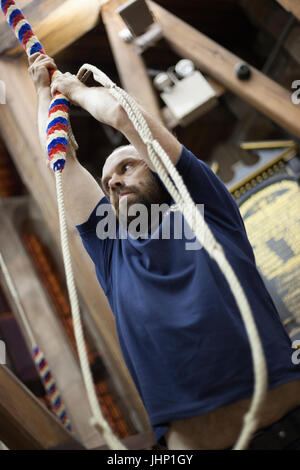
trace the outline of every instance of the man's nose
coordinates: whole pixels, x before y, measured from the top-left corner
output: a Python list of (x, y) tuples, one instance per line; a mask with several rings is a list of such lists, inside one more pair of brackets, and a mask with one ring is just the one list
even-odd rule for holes
[(124, 184), (122, 176), (118, 175), (113, 175), (110, 180), (109, 182), (109, 186), (110, 190), (115, 190), (124, 186)]

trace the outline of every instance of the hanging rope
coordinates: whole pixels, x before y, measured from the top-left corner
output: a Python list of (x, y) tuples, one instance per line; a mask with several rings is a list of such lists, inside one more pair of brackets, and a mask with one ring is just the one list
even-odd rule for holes
[(0, 269), (2, 270), (5, 281), (11, 296), (16, 306), (20, 316), (22, 324), (29, 340), (33, 354), (34, 361), (37, 369), (54, 411), (62, 423), (68, 431), (72, 432), (72, 427), (67, 414), (66, 408), (61, 398), (54, 378), (43, 353), (37, 345), (31, 328), (24, 310), (4, 260), (2, 255), (0, 252)]
[[(198, 240), (219, 266), (227, 281), (241, 313), (249, 339), (254, 369), (254, 391), (249, 411), (245, 415), (243, 428), (234, 449), (243, 449), (247, 447), (258, 425), (259, 413), (264, 400), (267, 388), (267, 373), (266, 362), (262, 346), (247, 298), (235, 274), (227, 260), (223, 248), (216, 240), (193, 201), (180, 175), (167, 154), (153, 136), (137, 104), (125, 91), (118, 87), (102, 72), (89, 64), (85, 64), (78, 73), (78, 77), (84, 81), (91, 72), (98, 82), (109, 89), (109, 91), (123, 107), (146, 146), (150, 159), (162, 181), (189, 224), (193, 229)], [(51, 166), (55, 172), (58, 198), (63, 254), (67, 280), (74, 321), (75, 336), (78, 341), (79, 356), (86, 354), (84, 343), (82, 350), (82, 328), (78, 327), (78, 334), (76, 333), (77, 321), (80, 317), (77, 298), (71, 266), (71, 260), (68, 248), (61, 178), (61, 172), (65, 163), (69, 117), (69, 103), (66, 98), (58, 93), (54, 98), (50, 106), (48, 130), (48, 153)], [(93, 424), (98, 429), (102, 429), (108, 441), (112, 438), (111, 445), (117, 445), (115, 436), (111, 436), (101, 412), (98, 414), (99, 407), (94, 388), (91, 384), (90, 368), (86, 367), (85, 360), (81, 357), (81, 364), (90, 402), (94, 415)], [(43, 48), (39, 42), (34, 42), (28, 28), (28, 23), (24, 23), (18, 31), (18, 37), (29, 55)], [(20, 22), (25, 20), (19, 9), (17, 14), (14, 0), (1, 0), (2, 9), (12, 27), (16, 29), (15, 23), (18, 16)], [(55, 71), (52, 77), (59, 72)]]
[[(110, 449), (117, 450), (122, 450), (126, 449), (113, 433), (109, 425), (106, 421), (102, 413), (96, 393), (88, 360), (83, 334), (83, 330), (81, 322), (78, 299), (75, 285), (68, 240), (67, 229), (65, 217), (62, 184), (62, 171), (65, 165), (67, 146), (70, 138), (72, 144), (76, 149), (77, 145), (72, 132), (69, 121), (70, 104), (66, 97), (58, 92), (54, 96), (50, 104), (47, 127), (47, 149), (50, 166), (55, 173), (58, 205), (61, 233), (62, 250), (73, 320), (74, 330), (81, 367), (88, 398), (92, 413), (91, 424), (96, 430), (102, 434)], [(28, 56), (40, 52), (45, 54), (44, 50), (24, 16), (13, 0), (1, 0), (1, 7), (8, 23), (15, 33), (17, 38), (23, 46)], [(49, 73), (52, 81), (61, 72), (52, 69)], [(38, 353), (36, 357), (40, 357)]]
[(68, 290), (69, 294), (73, 319), (74, 331), (81, 367), (90, 405), (93, 411), (93, 416), (90, 423), (102, 434), (105, 440), (109, 445), (111, 449), (122, 450), (126, 449), (120, 441), (116, 438), (108, 424), (102, 415), (95, 389), (86, 351), (82, 328), (78, 301), (72, 268), (70, 250), (69, 250), (64, 202), (61, 172), (58, 171), (56, 179), (60, 228), (62, 250)]

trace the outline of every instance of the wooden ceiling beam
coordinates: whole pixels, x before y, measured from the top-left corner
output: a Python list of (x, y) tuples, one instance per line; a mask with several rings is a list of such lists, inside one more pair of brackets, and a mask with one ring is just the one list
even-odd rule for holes
[(206, 36), (164, 9), (154, 2), (150, 1), (150, 7), (163, 29), (163, 34), (165, 38), (176, 53), (183, 57), (191, 59), (199, 69), (208, 74), (224, 86), (254, 107), (263, 114), (295, 136), (300, 137), (300, 109), (291, 102), (291, 91), (289, 91), (267, 77), (253, 67), (250, 67), (252, 74), (251, 79), (247, 81), (242, 81), (237, 78), (235, 71), (235, 65), (242, 60)]
[[(53, 56), (71, 44), (96, 26), (100, 18), (101, 0), (89, 0), (84, 2), (81, 0), (66, 0), (59, 5), (37, 24), (31, 23), (36, 35), (49, 55)], [(17, 55), (23, 51), (23, 49), (16, 39), (8, 24), (0, 24), (0, 55)], [(27, 7), (28, 15), (27, 21), (31, 21), (29, 6)], [(32, 2), (31, 8), (36, 8), (36, 2)]]
[(138, 55), (133, 44), (126, 43), (120, 38), (118, 34), (125, 26), (120, 16), (114, 11), (122, 2), (114, 0), (108, 2), (103, 4), (101, 11), (102, 18), (105, 26), (121, 81), (122, 87), (140, 103), (145, 109), (162, 122), (163, 120), (159, 106), (157, 96), (153, 88), (151, 81), (148, 76), (146, 68), (142, 57)]
[(281, 6), (289, 12), (292, 13), (300, 22), (300, 5), (299, 0), (276, 0)]

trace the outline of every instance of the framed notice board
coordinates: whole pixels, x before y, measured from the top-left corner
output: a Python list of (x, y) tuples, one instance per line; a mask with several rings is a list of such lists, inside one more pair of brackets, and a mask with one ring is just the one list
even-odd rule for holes
[[(295, 145), (284, 149), (255, 149), (255, 153), (264, 156), (264, 163), (262, 168), (256, 168), (254, 172), (248, 166), (248, 175), (235, 179), (234, 185), (229, 188), (238, 205), (245, 225), (249, 240), (253, 248), (257, 265), (269, 292), (276, 306), (282, 321), (292, 339), (300, 339), (300, 162)], [(269, 160), (265, 154), (269, 153)]]

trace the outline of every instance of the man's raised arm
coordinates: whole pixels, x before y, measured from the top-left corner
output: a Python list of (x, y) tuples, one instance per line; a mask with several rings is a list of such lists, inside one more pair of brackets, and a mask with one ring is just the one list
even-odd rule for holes
[[(62, 173), (63, 179), (66, 211), (76, 226), (86, 221), (93, 210), (104, 195), (100, 187), (93, 177), (77, 160), (75, 151), (69, 145), (67, 151), (66, 165)], [(46, 132), (48, 112), (51, 100), (49, 69), (56, 67), (53, 59), (43, 54), (37, 53), (29, 58), (29, 71), (33, 80), (38, 96), (38, 126), (40, 141), (46, 155)]]
[[(124, 110), (106, 88), (100, 87), (93, 87), (89, 88), (84, 85), (73, 75), (67, 73), (60, 76), (54, 81), (51, 89), (53, 94), (57, 90), (64, 94), (70, 101), (86, 110), (99, 121), (109, 125), (121, 132), (136, 149), (152, 170), (154, 169), (149, 159), (147, 149)], [(140, 107), (143, 115), (146, 120), (154, 138), (159, 141), (164, 149), (168, 154), (173, 164), (176, 164), (181, 154), (182, 146), (178, 141), (167, 129)]]

